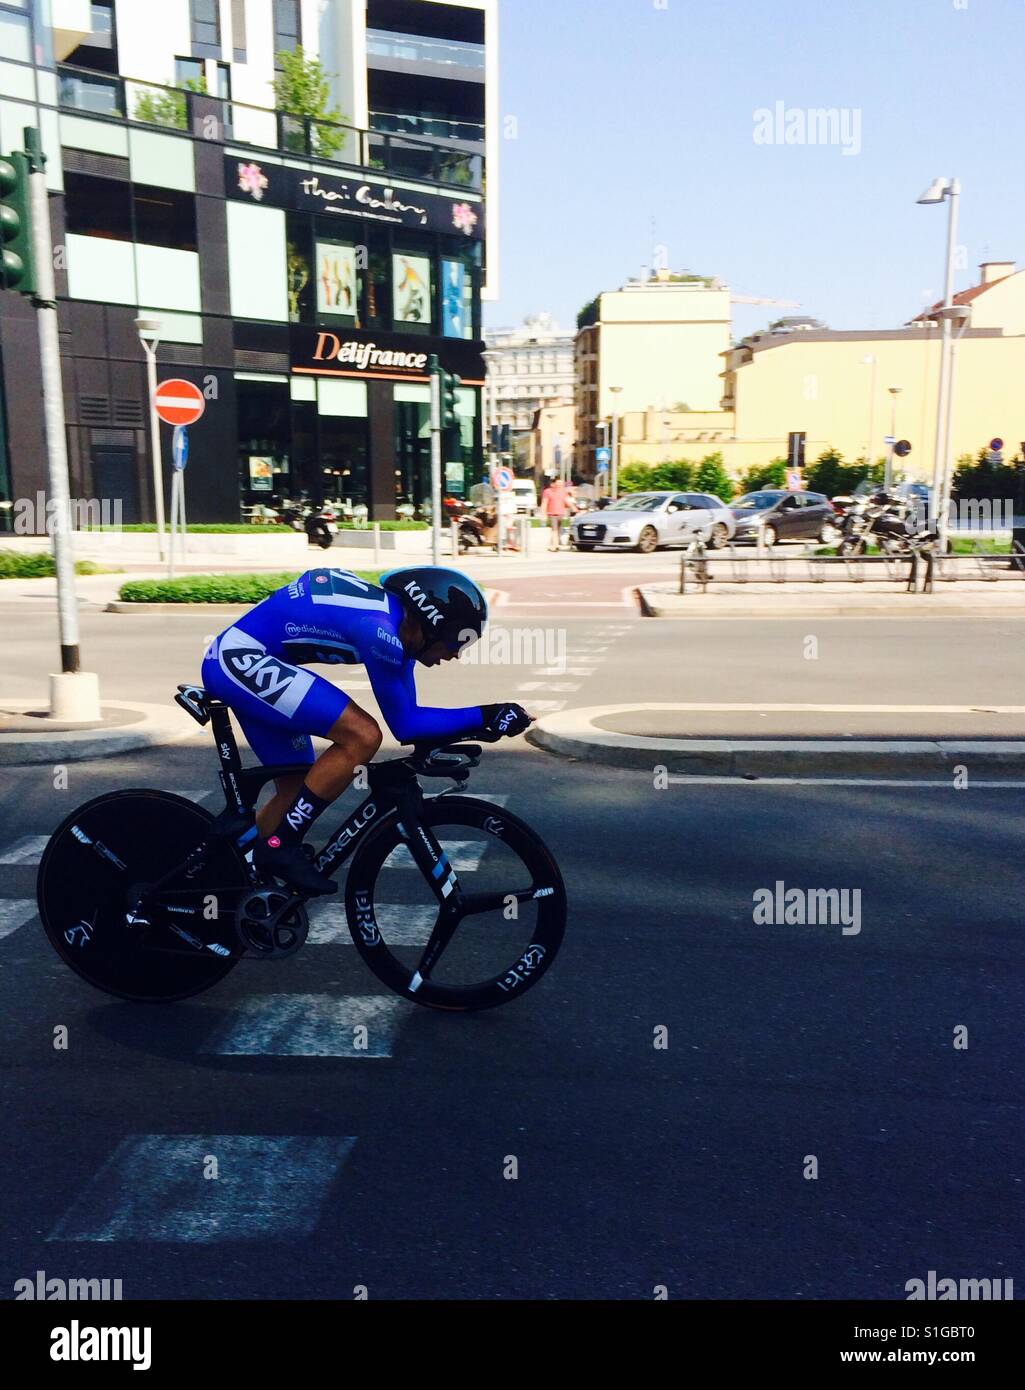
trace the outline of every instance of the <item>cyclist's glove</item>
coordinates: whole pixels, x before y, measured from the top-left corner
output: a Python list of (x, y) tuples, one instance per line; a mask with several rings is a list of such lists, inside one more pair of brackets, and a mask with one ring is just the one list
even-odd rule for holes
[(515, 737), (525, 732), (529, 728), (533, 721), (527, 712), (518, 704), (496, 704), (481, 707), (485, 732), (500, 737)]

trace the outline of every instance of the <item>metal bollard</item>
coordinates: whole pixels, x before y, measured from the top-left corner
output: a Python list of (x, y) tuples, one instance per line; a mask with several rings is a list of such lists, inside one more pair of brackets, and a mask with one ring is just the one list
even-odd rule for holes
[(373, 522), (373, 554), (374, 564), (378, 565), (380, 561), (381, 531), (380, 522)]
[(452, 557), (458, 559), (460, 553), (459, 548), (459, 526), (457, 521), (453, 520), (450, 524), (450, 528), (452, 551)]

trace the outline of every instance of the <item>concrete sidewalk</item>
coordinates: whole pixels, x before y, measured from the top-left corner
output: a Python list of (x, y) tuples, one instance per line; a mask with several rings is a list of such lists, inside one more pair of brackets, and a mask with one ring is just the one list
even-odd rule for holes
[[(856, 737), (751, 737), (752, 717), (747, 714), (747, 731), (720, 737), (682, 736), (694, 706), (634, 703), (566, 711), (543, 718), (527, 735), (535, 746), (573, 759), (653, 772), (663, 766), (668, 773), (744, 779), (777, 776), (828, 776), (952, 777), (956, 768), (965, 767), (973, 777), (986, 774), (1007, 778), (1025, 777), (1025, 736), (1010, 736)], [(1018, 728), (1025, 727), (1025, 707), (1016, 707), (1005, 715), (1016, 719)], [(939, 710), (936, 717), (956, 717)]]
[(698, 590), (681, 596), (676, 585), (642, 585), (637, 591), (641, 614), (646, 617), (676, 619), (711, 619), (767, 617), (913, 617), (948, 616), (1013, 617), (1025, 614), (1025, 584), (1018, 578), (995, 581), (968, 580), (938, 584), (932, 594), (906, 592), (899, 584), (867, 581), (863, 583), (840, 581), (827, 584), (754, 582), (739, 584), (711, 584), (704, 594)]

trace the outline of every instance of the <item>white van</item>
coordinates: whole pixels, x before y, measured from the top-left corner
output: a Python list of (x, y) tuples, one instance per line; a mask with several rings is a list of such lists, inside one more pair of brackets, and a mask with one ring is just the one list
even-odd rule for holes
[(511, 490), (515, 503), (517, 514), (531, 516), (536, 513), (538, 506), (538, 497), (535, 483), (528, 479), (515, 479)]

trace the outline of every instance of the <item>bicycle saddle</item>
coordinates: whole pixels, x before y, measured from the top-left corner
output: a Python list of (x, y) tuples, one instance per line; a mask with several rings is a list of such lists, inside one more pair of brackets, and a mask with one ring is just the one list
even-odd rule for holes
[(204, 726), (210, 721), (209, 698), (203, 688), (195, 685), (178, 685), (178, 692), (175, 696), (175, 702), (200, 724)]

